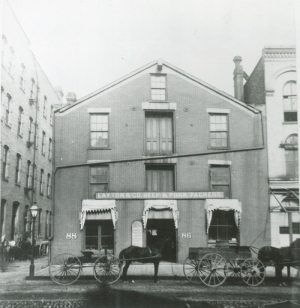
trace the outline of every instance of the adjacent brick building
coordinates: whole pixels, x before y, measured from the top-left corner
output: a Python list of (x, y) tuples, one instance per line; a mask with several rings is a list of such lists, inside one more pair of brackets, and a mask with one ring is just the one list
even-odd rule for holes
[(189, 247), (225, 245), (251, 245), (260, 246), (270, 243), (270, 233), (268, 219), (267, 155), (263, 142), (262, 116), (260, 111), (211, 86), (166, 62), (155, 61), (119, 80), (80, 99), (75, 103), (59, 109), (55, 114), (55, 145), (54, 238), (52, 248), (53, 255), (63, 252), (78, 254), (84, 249), (97, 250), (118, 254), (120, 250), (132, 244), (143, 246), (153, 243), (159, 238), (167, 236), (169, 240), (168, 247), (163, 253), (164, 260), (181, 262), (187, 257)]
[(35, 201), (40, 209), (37, 219), (36, 229), (39, 242), (51, 236), (52, 207), (51, 203), (53, 138), (52, 134), (53, 124), (53, 105), (59, 102), (57, 95), (31, 50), (29, 41), (8, 4), (4, 0), (3, 5), (3, 24), (1, 70), (1, 169), (1, 193), (0, 230), (2, 238), (14, 240), (24, 232), (31, 230), (31, 217), (29, 208)]
[[(264, 49), (261, 57), (253, 71), (244, 86), (244, 99), (246, 103), (256, 107), (262, 111), (266, 118), (266, 144), (268, 151), (268, 173), (269, 195), (271, 227), (271, 238), (272, 246), (287, 246), (292, 241), (300, 237), (299, 187), (298, 174), (298, 132), (297, 109), (297, 83), (296, 60), (296, 51), (294, 47), (270, 47)], [(241, 79), (243, 75), (243, 71), (239, 63), (237, 63), (236, 71)]]

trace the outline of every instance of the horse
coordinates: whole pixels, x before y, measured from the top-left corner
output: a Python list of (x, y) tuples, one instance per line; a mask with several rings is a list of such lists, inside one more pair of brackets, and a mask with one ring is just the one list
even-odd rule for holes
[[(300, 239), (297, 239), (290, 244), (290, 246), (278, 248), (270, 246), (265, 246), (258, 250), (258, 259), (265, 265), (274, 264), (275, 268), (275, 276), (278, 281), (282, 281), (282, 270), (286, 265), (288, 269), (288, 278), (290, 278), (290, 266), (296, 267), (300, 267)], [(298, 272), (299, 275), (299, 269)]]
[(121, 267), (125, 261), (122, 277), (123, 281), (127, 281), (127, 272), (130, 265), (134, 260), (141, 263), (154, 263), (154, 282), (156, 283), (158, 280), (157, 276), (158, 274), (159, 263), (160, 263), (162, 256), (162, 251), (165, 245), (169, 240), (169, 238), (162, 238), (155, 243), (151, 246), (143, 247), (134, 246), (130, 246), (122, 250), (119, 255), (120, 265)]

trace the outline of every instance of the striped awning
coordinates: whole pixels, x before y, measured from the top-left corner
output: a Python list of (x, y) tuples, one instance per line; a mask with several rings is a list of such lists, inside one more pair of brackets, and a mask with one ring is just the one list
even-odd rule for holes
[(109, 214), (112, 221), (115, 229), (117, 218), (117, 213), (116, 204), (115, 200), (101, 200), (87, 199), (82, 201), (82, 207), (80, 215), (80, 228), (82, 231), (86, 220), (89, 219), (95, 219), (95, 220), (99, 219), (99, 220), (108, 218), (107, 214)]

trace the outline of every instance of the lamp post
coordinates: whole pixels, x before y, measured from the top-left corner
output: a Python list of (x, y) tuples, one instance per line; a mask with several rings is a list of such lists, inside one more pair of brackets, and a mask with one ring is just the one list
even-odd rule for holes
[(30, 209), (32, 218), (32, 252), (30, 266), (29, 273), (29, 277), (32, 278), (34, 277), (34, 259), (35, 241), (35, 222), (39, 209), (36, 203), (37, 202), (34, 202)]

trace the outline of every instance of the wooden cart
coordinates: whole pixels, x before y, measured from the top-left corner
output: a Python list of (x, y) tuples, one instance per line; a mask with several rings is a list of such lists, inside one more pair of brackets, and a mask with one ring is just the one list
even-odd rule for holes
[(183, 269), (186, 279), (191, 282), (201, 282), (205, 285), (211, 287), (216, 287), (221, 285), (230, 277), (236, 277), (240, 278), (249, 286), (258, 286), (264, 281), (265, 275), (265, 268), (262, 262), (252, 257), (251, 248), (246, 246), (236, 246), (232, 247), (211, 247), (189, 248), (189, 255), (183, 265)]

